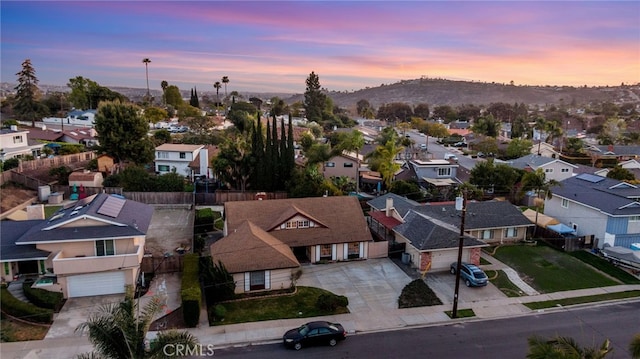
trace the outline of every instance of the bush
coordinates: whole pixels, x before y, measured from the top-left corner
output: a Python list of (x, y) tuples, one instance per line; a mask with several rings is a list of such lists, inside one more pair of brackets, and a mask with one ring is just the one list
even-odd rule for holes
[(316, 303), (316, 307), (324, 311), (334, 311), (340, 307), (347, 307), (349, 303), (347, 297), (333, 294), (324, 293), (319, 296)]
[(38, 323), (43, 323), (50, 324), (53, 320), (53, 310), (40, 308), (32, 304), (20, 301), (9, 292), (6, 285), (2, 285), (0, 289), (0, 306), (3, 312), (20, 319)]
[(23, 291), (27, 299), (33, 304), (39, 307), (44, 308), (51, 309), (55, 311), (55, 312), (59, 312), (63, 304), (63, 297), (62, 293), (50, 291), (38, 288), (32, 288), (33, 280), (23, 282)]
[(225, 307), (221, 304), (219, 304), (214, 307), (214, 314), (216, 319), (218, 320), (222, 320), (225, 318), (227, 311)]
[(195, 233), (204, 233), (209, 232), (214, 230), (214, 214), (211, 208), (200, 209), (200, 210), (196, 211), (196, 216), (194, 224), (195, 229)]
[(399, 303), (399, 308), (405, 308), (437, 305), (441, 305), (442, 303), (432, 290), (426, 284), (422, 279), (415, 279), (404, 287), (398, 301)]
[(187, 327), (195, 327), (199, 321), (201, 302), (201, 290), (198, 276), (199, 272), (198, 270), (199, 258), (197, 254), (186, 254), (184, 257), (184, 263), (181, 287), (181, 296), (183, 316), (184, 321)]

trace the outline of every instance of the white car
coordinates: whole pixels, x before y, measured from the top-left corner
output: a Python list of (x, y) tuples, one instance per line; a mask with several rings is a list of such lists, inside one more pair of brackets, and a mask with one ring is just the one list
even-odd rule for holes
[(458, 161), (458, 157), (454, 154), (450, 153), (446, 153), (444, 156), (444, 159), (447, 160), (451, 160), (456, 162)]

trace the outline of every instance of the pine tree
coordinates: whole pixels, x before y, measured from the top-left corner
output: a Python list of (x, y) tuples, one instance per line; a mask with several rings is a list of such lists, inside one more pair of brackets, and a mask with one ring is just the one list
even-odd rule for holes
[(272, 125), (272, 132), (271, 130), (272, 137), (271, 148), (272, 146), (271, 157), (269, 161), (272, 169), (273, 169), (272, 178), (272, 186), (271, 191), (277, 188), (279, 183), (280, 175), (279, 171), (280, 169), (278, 165), (280, 156), (278, 143), (277, 126), (276, 118), (277, 117), (273, 116)]
[(274, 173), (275, 173), (272, 162), (271, 164), (273, 148), (272, 143), (271, 128), (267, 118), (266, 131), (265, 149), (264, 160), (265, 163), (264, 168), (264, 188), (267, 190), (272, 190)]
[(198, 89), (194, 87), (194, 103), (196, 104), (192, 105), (197, 108), (201, 108), (199, 106), (199, 100), (197, 90)]
[(281, 138), (279, 144), (279, 169), (280, 167), (279, 175), (278, 190), (283, 190), (285, 182), (289, 179), (290, 176), (288, 162), (288, 155), (286, 135), (284, 123), (284, 119), (282, 118), (280, 123), (281, 129)]
[(287, 181), (290, 179), (295, 168), (295, 156), (294, 139), (293, 130), (292, 117), (290, 112), (288, 118), (288, 126), (287, 149), (287, 169), (288, 176)]
[(322, 123), (322, 113), (325, 106), (325, 94), (321, 92), (321, 87), (318, 76), (313, 71), (306, 80), (306, 90), (304, 94), (304, 103), (306, 118), (311, 122)]
[(22, 70), (16, 74), (18, 77), (18, 84), (15, 88), (16, 92), (16, 102), (14, 106), (14, 111), (19, 120), (31, 120), (32, 123), (32, 127), (35, 127), (35, 118), (43, 114), (44, 110), (44, 105), (39, 102), (40, 91), (37, 85), (38, 84), (38, 80), (35, 74), (35, 70), (32, 65), (30, 59), (26, 59), (22, 64)]

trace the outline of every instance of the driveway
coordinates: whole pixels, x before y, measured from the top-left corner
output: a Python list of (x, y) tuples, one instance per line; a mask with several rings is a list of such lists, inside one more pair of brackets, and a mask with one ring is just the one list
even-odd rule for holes
[(54, 321), (44, 339), (77, 337), (82, 336), (74, 331), (79, 324), (87, 321), (90, 315), (102, 306), (120, 302), (124, 298), (124, 294), (109, 295), (85, 297), (73, 298), (67, 299), (61, 311), (54, 316)]
[[(425, 281), (427, 284), (444, 304), (453, 303), (455, 287), (455, 275), (445, 272), (435, 272), (426, 274)], [(461, 278), (459, 289), (458, 304), (469, 303), (506, 298), (506, 295), (490, 282), (485, 287), (467, 287)]]
[(354, 314), (398, 308), (398, 299), (403, 289), (412, 279), (400, 269), (388, 258), (374, 259), (326, 264), (309, 264), (302, 267), (303, 274), (296, 285), (321, 288), (346, 297), (350, 300), (348, 308)]

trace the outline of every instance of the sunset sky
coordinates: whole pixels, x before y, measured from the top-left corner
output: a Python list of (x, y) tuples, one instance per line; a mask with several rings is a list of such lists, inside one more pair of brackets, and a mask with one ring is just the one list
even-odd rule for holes
[(321, 87), (337, 91), (350, 91), (422, 77), (535, 85), (616, 85), (640, 82), (640, 1), (495, 1), (406, 1), (195, 1), (189, 2), (167, 1), (1, 1), (1, 82), (15, 82), (24, 59), (30, 58), (41, 84), (65, 85), (71, 77), (82, 76), (105, 86), (146, 87), (144, 58), (149, 58), (149, 86), (159, 90), (162, 79), (185, 90), (196, 86), (200, 93), (214, 90), (212, 84), (225, 76), (229, 77), (228, 91), (303, 93), (305, 89), (305, 80), (312, 71), (319, 75)]

